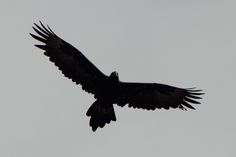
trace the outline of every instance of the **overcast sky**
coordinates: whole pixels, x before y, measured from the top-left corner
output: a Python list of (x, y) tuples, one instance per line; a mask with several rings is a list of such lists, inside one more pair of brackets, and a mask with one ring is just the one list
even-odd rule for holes
[[(98, 156), (109, 157), (132, 156), (141, 157), (148, 156), (173, 157), (205, 157), (232, 157), (236, 156), (235, 148), (236, 144), (236, 103), (235, 96), (236, 82), (235, 62), (236, 56), (236, 1), (232, 0), (119, 0), (73, 0), (60, 1), (52, 0), (25, 0), (21, 1), (1, 0), (0, 5), (0, 17), (1, 21), (0, 38), (1, 43), (0, 50), (0, 69), (1, 73), (0, 82), (0, 157), (62, 157), (66, 156), (75, 157), (85, 157)], [(33, 45), (39, 43), (29, 36), (34, 22), (38, 23), (39, 20), (51, 27), (56, 34), (76, 47), (103, 72), (108, 75), (114, 70), (118, 71), (121, 81), (156, 82), (163, 83), (180, 87), (196, 87), (204, 90), (205, 94), (200, 105), (196, 105), (197, 110), (190, 110), (186, 112), (181, 110), (165, 110), (147, 111), (115, 106), (117, 121), (107, 125), (93, 133), (89, 125), (89, 118), (85, 115), (89, 107), (95, 100), (93, 96), (81, 90), (81, 86), (77, 86), (70, 80), (64, 77), (58, 69)]]

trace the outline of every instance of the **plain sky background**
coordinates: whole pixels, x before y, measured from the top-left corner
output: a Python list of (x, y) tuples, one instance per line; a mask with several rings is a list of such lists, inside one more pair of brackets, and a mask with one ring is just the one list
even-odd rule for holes
[[(236, 0), (100, 0), (36, 0), (24, 0), (20, 1), (1, 0), (0, 5), (0, 43), (0, 69), (1, 73), (0, 82), (0, 157), (7, 157), (88, 157), (95, 156), (112, 157), (128, 156), (145, 157), (173, 157), (232, 157), (236, 156), (236, 117), (235, 113), (236, 65)], [(180, 87), (196, 87), (204, 90), (205, 94), (200, 105), (196, 105), (197, 111), (190, 110), (186, 112), (181, 110), (164, 110), (148, 111), (115, 106), (117, 121), (105, 126), (94, 133), (89, 126), (89, 118), (85, 115), (89, 107), (95, 100), (93, 96), (81, 90), (81, 86), (77, 86), (70, 80), (64, 77), (58, 69), (33, 45), (39, 43), (29, 36), (29, 32), (33, 32), (32, 25), (40, 20), (51, 27), (56, 34), (76, 47), (103, 72), (108, 75), (115, 70), (119, 72), (120, 80), (127, 81), (152, 82), (164, 83)]]

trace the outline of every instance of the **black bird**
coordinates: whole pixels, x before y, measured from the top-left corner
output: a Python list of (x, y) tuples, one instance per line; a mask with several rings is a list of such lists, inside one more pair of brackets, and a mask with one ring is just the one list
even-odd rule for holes
[(201, 104), (195, 99), (201, 99), (202, 92), (193, 88), (184, 89), (162, 84), (154, 83), (135, 83), (119, 81), (118, 72), (113, 72), (108, 76), (104, 74), (85, 57), (81, 52), (59, 37), (51, 30), (49, 26), (45, 27), (40, 20), (40, 25), (34, 23), (33, 28), (38, 35), (30, 34), (33, 38), (45, 44), (43, 45), (34, 45), (37, 47), (44, 50), (44, 54), (49, 57), (49, 60), (55, 64), (62, 72), (67, 77), (77, 84), (81, 84), (83, 90), (93, 94), (96, 101), (91, 105), (86, 114), (88, 116), (90, 116), (90, 125), (95, 132), (98, 127), (104, 128), (105, 124), (116, 120), (113, 104), (124, 107), (127, 103), (129, 107), (151, 110), (160, 109), (179, 108), (183, 110), (187, 110), (187, 108), (196, 109), (190, 104)]

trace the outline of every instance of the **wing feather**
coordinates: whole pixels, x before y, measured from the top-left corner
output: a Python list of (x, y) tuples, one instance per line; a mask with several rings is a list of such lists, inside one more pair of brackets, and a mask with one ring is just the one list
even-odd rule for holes
[(168, 110), (170, 108), (179, 108), (185, 110), (188, 108), (192, 109), (196, 109), (190, 104), (201, 104), (195, 99), (201, 99), (200, 95), (202, 95), (201, 90), (179, 88), (167, 85), (160, 84), (154, 83), (133, 83), (121, 82), (119, 92), (120, 94), (118, 98), (116, 103), (120, 106), (124, 106), (124, 105), (128, 104), (129, 107), (147, 109), (147, 110), (151, 110), (163, 108)]
[(45, 51), (44, 54), (49, 57), (49, 60), (55, 64), (62, 72), (63, 74), (77, 84), (81, 84), (83, 89), (88, 92), (96, 95), (97, 91), (101, 90), (103, 84), (107, 78), (107, 76), (105, 75), (85, 57), (81, 52), (65, 41), (63, 40), (54, 33), (49, 26), (45, 27), (40, 20), (40, 25), (36, 24), (35, 23), (33, 27), (34, 31), (39, 35), (30, 34), (33, 38), (43, 43), (45, 45), (34, 45), (37, 47)]

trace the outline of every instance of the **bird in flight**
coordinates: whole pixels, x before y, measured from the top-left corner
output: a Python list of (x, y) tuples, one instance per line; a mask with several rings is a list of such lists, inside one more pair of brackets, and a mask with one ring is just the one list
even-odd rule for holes
[(161, 109), (178, 108), (183, 110), (192, 109), (196, 109), (191, 105), (196, 104), (200, 104), (198, 99), (201, 99), (202, 92), (193, 88), (180, 88), (168, 85), (156, 83), (146, 83), (126, 82), (120, 81), (117, 72), (112, 72), (109, 76), (104, 74), (79, 51), (74, 47), (59, 37), (51, 30), (49, 26), (44, 26), (40, 20), (40, 24), (34, 23), (33, 29), (38, 35), (30, 34), (33, 38), (43, 43), (43, 45), (34, 45), (44, 51), (44, 55), (48, 56), (50, 61), (54, 63), (64, 75), (77, 84), (81, 84), (83, 90), (94, 95), (96, 101), (91, 105), (86, 114), (86, 115), (90, 117), (90, 125), (95, 132), (98, 127), (104, 128), (104, 126), (112, 121), (116, 121), (116, 118), (113, 106), (115, 104), (122, 107), (126, 105), (134, 108), (150, 110)]

